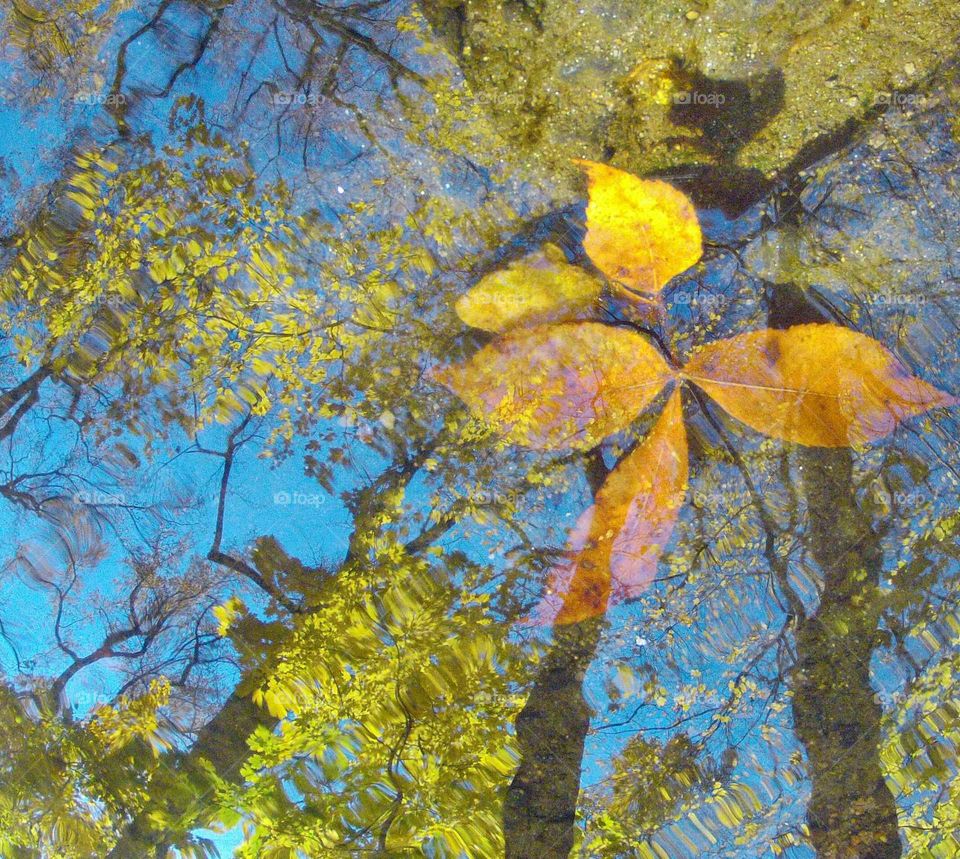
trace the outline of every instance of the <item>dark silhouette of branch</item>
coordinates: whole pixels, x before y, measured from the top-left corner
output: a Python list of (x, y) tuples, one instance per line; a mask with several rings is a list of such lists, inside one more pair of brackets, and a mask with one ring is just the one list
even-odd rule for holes
[(282, 8), (296, 20), (304, 22), (313, 22), (359, 48), (383, 64), (392, 79), (402, 78), (411, 80), (425, 87), (428, 82), (424, 76), (407, 66), (394, 56), (381, 48), (372, 38), (362, 33), (345, 22), (346, 15), (340, 10), (335, 13), (319, 4), (301, 0), (286, 0)]
[(0, 417), (4, 416), (19, 402), (25, 397), (35, 395), (43, 381), (52, 376), (52, 369), (49, 364), (43, 364), (26, 378), (0, 395)]
[(244, 441), (237, 441), (252, 419), (252, 413), (248, 413), (244, 420), (231, 431), (224, 452), (214, 452), (223, 458), (224, 463), (221, 477), (213, 542), (207, 556), (209, 560), (240, 574), (254, 583), (279, 605), (292, 615), (299, 613), (303, 608), (270, 583), (252, 566), (244, 560), (230, 555), (222, 551), (221, 546), (223, 535), (225, 510), (230, 478), (237, 449)]

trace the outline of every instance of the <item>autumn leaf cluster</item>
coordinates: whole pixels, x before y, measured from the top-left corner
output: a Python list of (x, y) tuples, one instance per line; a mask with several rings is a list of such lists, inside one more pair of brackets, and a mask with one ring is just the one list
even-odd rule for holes
[(665, 355), (642, 331), (596, 321), (594, 311), (607, 293), (644, 305), (659, 305), (666, 283), (702, 259), (702, 235), (694, 207), (684, 194), (663, 181), (641, 179), (602, 164), (580, 161), (590, 181), (584, 248), (599, 275), (568, 263), (560, 251), (550, 246), (480, 280), (455, 306), (465, 323), (500, 335), (461, 365), (439, 369), (434, 375), (508, 441), (541, 450), (589, 449), (628, 427), (669, 388), (665, 406), (647, 436), (617, 464), (570, 534), (570, 559), (552, 570), (545, 597), (533, 614), (540, 622), (572, 623), (604, 612), (610, 603), (638, 596), (654, 580), (659, 557), (670, 539), (688, 489), (689, 469), (681, 387), (693, 383), (742, 424), (769, 436), (805, 446), (860, 447), (890, 434), (899, 422), (930, 409), (955, 404), (955, 399), (916, 377), (880, 342), (850, 329), (832, 324), (804, 324), (785, 329), (759, 329), (701, 345), (682, 365)]

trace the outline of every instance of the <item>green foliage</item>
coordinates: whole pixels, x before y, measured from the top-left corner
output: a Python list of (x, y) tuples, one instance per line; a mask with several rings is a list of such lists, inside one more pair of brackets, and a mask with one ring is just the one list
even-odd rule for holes
[(160, 682), (150, 695), (100, 709), (83, 722), (66, 722), (37, 700), (25, 705), (7, 686), (0, 687), (0, 856), (21, 859), (52, 857), (56, 859), (88, 859), (110, 844), (128, 812), (143, 805), (153, 788), (159, 762), (149, 748), (132, 740), (137, 737), (157, 737), (157, 710), (166, 701), (167, 690)]
[(252, 696), (282, 721), (276, 734), (262, 731), (250, 740), (253, 753), (244, 766), (247, 787), (234, 788), (221, 781), (221, 792), (244, 814), (247, 837), (240, 855), (250, 857), (294, 855), (296, 849), (316, 858), (380, 848), (392, 853), (429, 851), (432, 855), (492, 857), (502, 851), (498, 809), (505, 781), (515, 764), (510, 736), (502, 727), (511, 722), (520, 702), (515, 685), (523, 672), (501, 626), (492, 622), (478, 573), (448, 557), (429, 564), (396, 554), (378, 567), (345, 569), (320, 606), (300, 623), (292, 640), (275, 654), (276, 666), (263, 686)]
[(41, 364), (79, 382), (118, 377), (128, 398), (148, 397), (156, 388), (167, 391), (167, 415), (177, 414), (196, 396), (204, 414), (224, 421), (244, 408), (266, 409), (265, 387), (278, 351), (276, 341), (293, 341), (314, 316), (313, 302), (303, 293), (289, 295), (302, 267), (292, 259), (293, 249), (310, 229), (310, 217), (289, 214), (291, 199), (282, 182), (260, 190), (244, 152), (199, 126), (156, 153), (148, 144), (127, 151), (118, 147), (78, 154), (64, 183), (59, 211), (43, 216), (16, 240), (16, 256), (0, 281), (0, 295), (5, 303), (3, 329), (14, 340), (20, 361), (30, 370)]

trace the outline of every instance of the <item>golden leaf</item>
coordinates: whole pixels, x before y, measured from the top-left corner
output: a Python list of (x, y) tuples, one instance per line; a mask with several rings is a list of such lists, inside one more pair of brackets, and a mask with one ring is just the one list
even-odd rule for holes
[(636, 332), (592, 322), (572, 322), (515, 330), (483, 348), (464, 364), (435, 370), (433, 376), (460, 396), (476, 416), (488, 422), (510, 441), (539, 449), (592, 448), (608, 435), (627, 427), (675, 374), (654, 346)]
[(579, 518), (570, 538), (571, 560), (552, 570), (547, 594), (532, 614), (533, 622), (566, 624), (603, 614), (609, 604), (638, 596), (653, 582), (661, 553), (669, 541), (683, 503), (688, 483), (688, 456), (679, 389), (672, 394), (664, 411), (648, 435), (611, 473), (597, 494), (594, 504)]
[(694, 207), (684, 194), (667, 183), (659, 180), (643, 180), (621, 170), (590, 161), (577, 161), (587, 174), (589, 183), (589, 203), (587, 209), (587, 230), (584, 242), (585, 250), (597, 267), (628, 296), (635, 299), (656, 296), (670, 279), (694, 265), (702, 255), (702, 235)]
[(810, 446), (840, 447), (861, 445), (888, 435), (900, 421), (935, 407), (954, 405), (958, 400), (914, 376), (884, 346), (866, 335), (832, 324), (803, 324), (784, 330), (765, 329), (710, 343), (695, 353), (683, 371), (683, 376), (693, 381), (736, 418), (752, 428), (773, 437)]

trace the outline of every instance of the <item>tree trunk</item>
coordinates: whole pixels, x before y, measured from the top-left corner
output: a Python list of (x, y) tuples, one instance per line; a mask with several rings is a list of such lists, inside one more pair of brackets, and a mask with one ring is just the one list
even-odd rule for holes
[(150, 812), (159, 811), (175, 819), (190, 818), (208, 805), (213, 792), (209, 776), (200, 766), (202, 760), (210, 761), (221, 778), (239, 784), (241, 768), (251, 753), (246, 740), (260, 726), (272, 731), (279, 720), (254, 703), (245, 690), (250, 684), (241, 682), (212, 719), (205, 725), (191, 749), (179, 757), (171, 755), (168, 760), (168, 770), (171, 780), (180, 782), (179, 789), (154, 789), (151, 801), (130, 823), (105, 859), (146, 859), (165, 856), (171, 832), (156, 829), (149, 821)]
[(589, 725), (590, 711), (582, 692), (583, 677), (596, 652), (602, 626), (602, 618), (593, 618), (570, 626), (555, 628), (553, 646), (545, 659), (525, 705), (515, 723), (520, 765), (509, 787), (504, 810), (504, 830), (507, 859), (567, 859), (573, 846), (575, 831), (575, 819), (585, 738)]
[(804, 476), (801, 484), (808, 503), (810, 546), (824, 577), (823, 593), (817, 611), (800, 622), (797, 634), (798, 661), (793, 674), (793, 711), (797, 733), (807, 752), (812, 791), (807, 813), (811, 839), (820, 859), (896, 859), (902, 855), (895, 801), (882, 775), (879, 755), (881, 710), (870, 683), (870, 660), (879, 640), (875, 590), (879, 582), (882, 560), (877, 538), (857, 506), (851, 486), (852, 457), (848, 450), (805, 450), (800, 454)]
[[(575, 624), (554, 627), (554, 642), (542, 664), (524, 707), (518, 716), (515, 725), (520, 763), (508, 790), (503, 813), (506, 859), (567, 859), (573, 846), (584, 744), (589, 725), (590, 709), (583, 696), (582, 683), (587, 669), (594, 658), (602, 630), (603, 618), (598, 616)], [(608, 474), (599, 453), (588, 461), (587, 479), (594, 497)]]
[[(798, 447), (797, 460), (802, 472), (801, 487), (808, 509), (806, 541), (823, 575), (823, 590), (817, 610), (797, 622), (797, 663), (792, 674), (795, 730), (807, 753), (811, 792), (807, 815), (811, 841), (820, 859), (896, 859), (902, 855), (896, 804), (883, 776), (879, 755), (881, 711), (869, 679), (872, 654), (880, 642), (877, 592), (883, 561), (879, 538), (855, 499), (852, 476), (853, 459), (851, 450)], [(773, 289), (769, 321), (773, 328), (824, 320), (796, 288), (779, 285)]]

